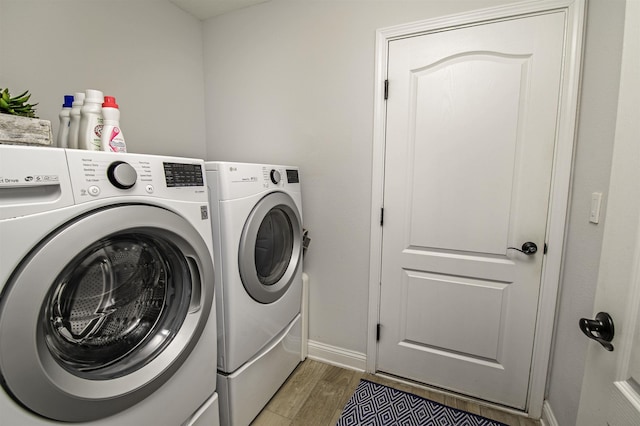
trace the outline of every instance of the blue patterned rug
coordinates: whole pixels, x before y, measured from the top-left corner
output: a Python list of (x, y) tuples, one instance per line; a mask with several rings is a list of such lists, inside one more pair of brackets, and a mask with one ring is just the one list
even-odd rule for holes
[(409, 426), (506, 426), (505, 424), (477, 415), (440, 404), (421, 397), (372, 382), (363, 379), (346, 405), (336, 426), (394, 426), (398, 425)]

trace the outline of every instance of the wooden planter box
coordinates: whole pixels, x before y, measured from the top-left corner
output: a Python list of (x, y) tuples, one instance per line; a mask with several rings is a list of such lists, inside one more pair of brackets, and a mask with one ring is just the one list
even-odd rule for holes
[(0, 113), (0, 143), (5, 144), (16, 144), (46, 146), (52, 146), (52, 138), (51, 121), (18, 116)]

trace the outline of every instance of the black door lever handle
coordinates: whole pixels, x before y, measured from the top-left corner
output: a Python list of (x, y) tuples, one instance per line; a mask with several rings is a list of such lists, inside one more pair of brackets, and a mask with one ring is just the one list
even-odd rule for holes
[(535, 243), (531, 242), (526, 242), (523, 244), (521, 249), (514, 247), (509, 247), (506, 249), (511, 249), (516, 250), (527, 255), (532, 255), (536, 253), (537, 251), (537, 246)]
[(614, 346), (610, 343), (613, 339), (614, 335), (614, 325), (611, 316), (605, 312), (599, 312), (594, 320), (583, 318), (579, 319), (579, 326), (582, 332), (588, 337), (598, 342), (608, 351), (614, 351)]

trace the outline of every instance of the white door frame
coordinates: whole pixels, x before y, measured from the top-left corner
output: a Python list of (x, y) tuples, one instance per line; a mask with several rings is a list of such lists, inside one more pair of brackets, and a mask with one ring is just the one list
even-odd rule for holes
[(555, 148), (546, 239), (548, 251), (544, 259), (529, 387), (529, 393), (526, 412), (532, 417), (541, 417), (552, 342), (557, 298), (562, 267), (563, 250), (569, 199), (579, 92), (583, 33), (586, 8), (586, 0), (534, 0), (380, 29), (376, 33), (375, 81), (372, 187), (368, 330), (366, 368), (367, 372), (375, 372), (377, 364), (377, 326), (379, 317), (382, 252), (382, 228), (380, 224), (384, 193), (386, 106), (384, 98), (384, 85), (388, 62), (388, 43), (393, 40), (458, 27), (507, 19), (522, 15), (539, 14), (551, 11), (564, 11), (566, 18), (566, 35), (561, 92), (559, 102), (559, 116), (556, 133), (557, 143)]

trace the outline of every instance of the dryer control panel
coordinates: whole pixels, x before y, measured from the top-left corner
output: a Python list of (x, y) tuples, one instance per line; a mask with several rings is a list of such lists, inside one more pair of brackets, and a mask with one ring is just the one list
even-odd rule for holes
[(66, 150), (70, 177), (76, 202), (86, 202), (103, 198), (119, 196), (144, 196), (189, 201), (206, 201), (208, 196), (204, 174), (204, 161), (197, 159), (135, 154), (129, 154), (79, 150)]
[(298, 193), (300, 191), (299, 168), (294, 166), (273, 165), (249, 163), (223, 162), (206, 162), (207, 171), (217, 171), (219, 175), (219, 195), (220, 200), (225, 200), (236, 199), (250, 196), (261, 193), (266, 191), (279, 190)]
[(284, 186), (290, 184), (295, 184), (299, 183), (298, 168), (289, 168), (286, 166), (263, 166), (262, 169), (264, 183), (263, 187), (267, 188), (275, 186)]

